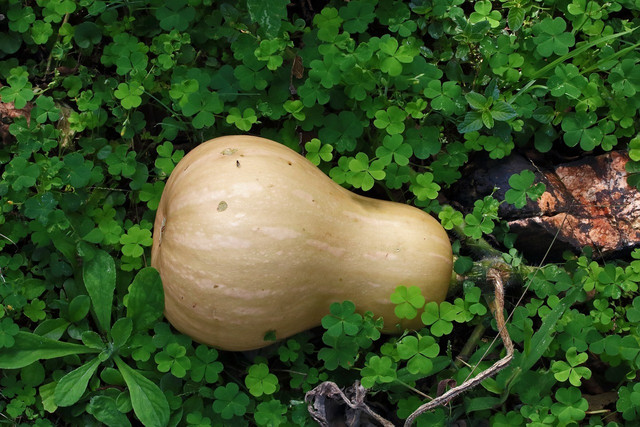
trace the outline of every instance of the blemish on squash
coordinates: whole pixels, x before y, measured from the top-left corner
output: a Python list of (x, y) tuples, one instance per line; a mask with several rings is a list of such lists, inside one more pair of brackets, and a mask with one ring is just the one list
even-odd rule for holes
[(288, 161), (288, 165), (291, 166), (292, 166), (292, 162), (290, 161)]
[(221, 212), (227, 209), (228, 205), (227, 202), (223, 201), (222, 201), (220, 202), (219, 203), (217, 209), (218, 212)]
[(226, 148), (220, 153), (226, 156), (231, 155), (238, 151), (238, 149), (230, 148)]
[(192, 306), (192, 308), (196, 308), (197, 304), (195, 302)]
[(236, 160), (236, 167), (239, 168), (240, 168), (240, 164), (239, 160)]
[(159, 238), (158, 243), (159, 247), (161, 245), (164, 232), (165, 232), (166, 226), (166, 217), (163, 217), (161, 223)]

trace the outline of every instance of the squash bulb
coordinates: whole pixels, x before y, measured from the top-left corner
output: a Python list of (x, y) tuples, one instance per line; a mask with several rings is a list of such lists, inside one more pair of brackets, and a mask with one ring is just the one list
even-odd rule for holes
[(419, 316), (411, 320), (397, 320), (390, 297), (397, 286), (419, 286), (427, 301), (444, 301), (452, 274), (452, 250), (447, 234), (435, 219), (420, 209), (403, 204), (373, 199), (354, 194), (334, 182), (304, 157), (283, 145), (266, 139), (250, 136), (225, 136), (203, 143), (190, 152), (177, 164), (164, 189), (155, 219), (151, 264), (160, 272), (165, 294), (165, 316), (175, 328), (197, 341), (225, 350), (240, 351), (260, 348), (273, 343), (263, 339), (272, 330), (279, 340), (319, 325), (332, 302), (353, 301), (360, 312), (370, 311), (384, 318), (384, 332), (391, 333), (423, 327)]

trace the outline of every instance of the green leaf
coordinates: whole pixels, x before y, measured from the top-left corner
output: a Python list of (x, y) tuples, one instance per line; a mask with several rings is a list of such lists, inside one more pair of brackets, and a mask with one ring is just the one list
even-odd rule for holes
[(263, 395), (271, 395), (278, 389), (278, 380), (276, 376), (270, 373), (267, 365), (263, 363), (259, 363), (251, 366), (248, 371), (248, 374), (245, 378), (245, 384), (253, 396), (259, 397)]
[(97, 351), (82, 345), (63, 342), (55, 340), (24, 331), (21, 331), (14, 335), (15, 342), (12, 347), (3, 349), (0, 353), (0, 369), (17, 369), (29, 365), (37, 360), (57, 358), (75, 354), (94, 353)]
[(435, 358), (438, 354), (440, 349), (434, 338), (430, 336), (415, 336), (409, 335), (404, 338), (397, 344), (398, 355), (401, 359), (408, 360), (407, 367), (408, 371), (413, 374), (418, 374), (427, 375), (431, 370), (433, 366), (431, 359)]
[(75, 41), (78, 46), (84, 49), (91, 47), (91, 46), (99, 44), (102, 38), (102, 31), (100, 27), (93, 22), (90, 21), (86, 21), (74, 26), (74, 32), (73, 36)]
[(87, 295), (77, 295), (69, 304), (68, 308), (69, 320), (72, 322), (78, 322), (86, 317), (90, 310), (91, 306), (91, 298)]
[(63, 376), (58, 382), (55, 388), (54, 397), (56, 405), (61, 407), (70, 406), (76, 403), (81, 398), (85, 391), (91, 378), (100, 364), (100, 358), (95, 358)]
[(576, 286), (569, 290), (564, 297), (550, 312), (545, 315), (544, 320), (538, 330), (534, 335), (531, 340), (529, 351), (525, 351), (521, 360), (520, 367), (523, 373), (528, 371), (544, 354), (551, 343), (557, 322), (561, 318), (563, 314), (578, 298), (582, 292), (582, 287)]
[(392, 359), (386, 356), (381, 357), (376, 355), (370, 358), (366, 363), (364, 368), (361, 371), (362, 378), (361, 381), (363, 387), (368, 388), (373, 387), (376, 383), (381, 384), (393, 382), (396, 378), (397, 374)]
[(465, 99), (466, 99), (470, 107), (476, 110), (483, 110), (491, 105), (491, 101), (484, 96), (478, 93), (474, 92), (470, 92), (465, 95)]
[(114, 360), (127, 385), (133, 409), (139, 420), (147, 427), (163, 427), (168, 425), (170, 413), (169, 405), (163, 392), (158, 386), (138, 372), (130, 367), (117, 355)]
[(288, 0), (247, 0), (247, 7), (250, 17), (253, 22), (258, 23), (268, 37), (276, 37), (281, 27), (282, 21), (287, 19), (287, 5), (291, 2)]
[(101, 250), (96, 250), (92, 259), (85, 260), (83, 267), (83, 280), (88, 293), (92, 301), (93, 311), (96, 317), (100, 330), (104, 332), (108, 331), (110, 327), (111, 312), (113, 305), (113, 299), (116, 281), (116, 276), (115, 263), (112, 257), (106, 252)]
[(126, 301), (127, 311), (126, 316), (132, 319), (134, 330), (139, 331), (144, 331), (148, 329), (162, 316), (164, 308), (164, 292), (162, 282), (158, 271), (152, 267), (146, 267), (138, 272), (128, 289), (128, 295)]
[(111, 337), (113, 341), (113, 346), (118, 349), (124, 346), (129, 339), (133, 330), (133, 325), (131, 319), (127, 317), (119, 318), (113, 325), (110, 332)]
[(336, 337), (342, 335), (356, 335), (362, 323), (362, 316), (355, 312), (355, 304), (350, 301), (345, 301), (342, 303), (335, 302), (330, 305), (330, 314), (323, 317), (321, 322), (323, 327), (326, 329), (326, 334)]
[(401, 319), (412, 319), (416, 317), (419, 309), (423, 307), (425, 303), (425, 299), (421, 293), (421, 289), (417, 286), (411, 286), (408, 288), (404, 286), (398, 286), (391, 296), (391, 300), (396, 306), (394, 310), (397, 317)]
[(313, 22), (318, 27), (318, 38), (323, 41), (328, 42), (332, 42), (337, 36), (343, 20), (339, 15), (338, 10), (332, 7), (326, 7), (318, 14), (314, 15)]
[(243, 392), (239, 391), (239, 386), (235, 383), (232, 382), (222, 386), (217, 387), (214, 392), (213, 410), (217, 413), (220, 414), (223, 419), (228, 420), (232, 419), (235, 416), (241, 416), (245, 414), (250, 403), (249, 397)]
[(86, 408), (87, 413), (92, 415), (100, 422), (111, 427), (129, 427), (131, 424), (126, 415), (120, 411), (115, 399), (104, 395), (99, 395), (91, 398)]
[(521, 7), (513, 6), (509, 8), (507, 18), (507, 22), (511, 31), (516, 32), (521, 28), (524, 21), (525, 13), (525, 9)]

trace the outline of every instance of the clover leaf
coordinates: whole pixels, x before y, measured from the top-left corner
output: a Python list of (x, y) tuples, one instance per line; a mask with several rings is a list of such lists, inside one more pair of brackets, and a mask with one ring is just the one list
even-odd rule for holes
[(196, 16), (196, 9), (190, 6), (187, 0), (169, 0), (162, 3), (161, 6), (155, 9), (155, 15), (159, 22), (161, 28), (165, 30), (170, 30), (185, 31)]
[(6, 317), (0, 320), (0, 348), (10, 348), (14, 346), (15, 342), (15, 337), (18, 333), (20, 328), (17, 324), (15, 324), (11, 318)]
[(365, 191), (370, 190), (373, 186), (375, 180), (381, 180), (385, 178), (384, 165), (379, 160), (375, 160), (370, 163), (367, 155), (362, 152), (358, 152), (355, 157), (350, 159), (348, 166), (351, 172), (348, 177), (348, 182), (357, 188), (361, 188)]
[(404, 120), (405, 120), (408, 114), (397, 106), (392, 106), (385, 110), (380, 110), (375, 113), (375, 117), (374, 124), (377, 128), (386, 130), (389, 135), (401, 134), (405, 128)]
[(408, 144), (403, 142), (403, 138), (402, 135), (397, 134), (395, 135), (387, 135), (383, 140), (383, 145), (376, 149), (376, 154), (384, 163), (389, 164), (392, 160), (397, 164), (401, 166), (405, 166), (409, 164), (409, 160), (413, 153), (412, 147)]
[(554, 377), (559, 381), (569, 381), (573, 386), (578, 387), (582, 384), (581, 380), (582, 378), (589, 379), (591, 376), (591, 370), (588, 368), (579, 366), (588, 359), (588, 355), (585, 353), (577, 353), (575, 346), (566, 351), (566, 358), (567, 362), (563, 361), (557, 361), (552, 364), (551, 369), (554, 373)]
[(258, 120), (254, 109), (250, 108), (246, 108), (242, 113), (238, 107), (232, 107), (229, 111), (229, 113), (226, 119), (227, 123), (235, 125), (238, 129), (245, 131), (249, 131), (251, 129), (252, 125), (258, 122)]
[(634, 384), (625, 385), (619, 388), (618, 393), (618, 399), (616, 403), (616, 410), (622, 412), (622, 416), (626, 421), (631, 421), (640, 419), (640, 383), (636, 383)]
[(29, 77), (28, 73), (23, 67), (18, 67), (10, 69), (10, 75), (7, 79), (8, 85), (0, 88), (0, 97), (2, 98), (2, 102), (13, 102), (16, 109), (21, 109), (25, 107), (28, 101), (32, 100), (35, 95), (31, 84), (28, 79)]
[(322, 144), (320, 140), (316, 138), (314, 138), (305, 144), (305, 149), (307, 152), (305, 156), (309, 160), (315, 165), (319, 165), (321, 161), (329, 162), (333, 157), (332, 150), (333, 152), (333, 146), (329, 144)]
[(505, 193), (505, 200), (509, 203), (519, 208), (525, 207), (527, 196), (532, 200), (537, 200), (546, 189), (545, 183), (538, 183), (534, 185), (535, 175), (531, 170), (524, 170), (519, 174), (513, 174), (509, 179), (509, 184), (511, 188)]
[(320, 13), (315, 15), (313, 19), (313, 22), (318, 29), (318, 38), (323, 41), (328, 42), (332, 42), (338, 35), (343, 20), (340, 16), (338, 10), (332, 7), (324, 7)]
[(254, 413), (254, 418), (258, 426), (271, 426), (275, 427), (280, 425), (286, 423), (286, 417), (284, 416), (287, 412), (287, 407), (278, 400), (275, 399), (258, 404)]
[(208, 384), (213, 384), (217, 382), (219, 375), (223, 370), (223, 364), (218, 360), (218, 353), (216, 349), (210, 348), (200, 344), (195, 351), (195, 357), (191, 357), (191, 363), (190, 376), (191, 380), (198, 382), (205, 380)]
[(453, 329), (453, 325), (452, 322), (456, 320), (461, 312), (460, 308), (446, 301), (439, 304), (435, 302), (428, 302), (425, 306), (424, 311), (421, 316), (422, 323), (430, 327), (431, 334), (438, 337), (451, 333)]
[(331, 371), (337, 369), (339, 365), (342, 368), (348, 369), (353, 366), (358, 355), (359, 347), (355, 340), (351, 337), (343, 335), (333, 336), (326, 333), (323, 336), (323, 343), (327, 345), (327, 347), (322, 347), (318, 353), (318, 359), (324, 361), (324, 366), (326, 369)]
[(120, 99), (121, 105), (126, 109), (130, 109), (135, 108), (141, 105), (142, 101), (141, 95), (144, 93), (144, 88), (138, 83), (133, 81), (129, 83), (120, 83), (117, 89), (113, 92), (116, 98)]
[(410, 189), (417, 198), (419, 200), (430, 200), (437, 198), (438, 193), (441, 188), (437, 183), (433, 182), (434, 177), (432, 173), (426, 172), (415, 176), (414, 181), (410, 187)]
[(424, 336), (419, 335), (417, 336), (410, 335), (403, 338), (397, 345), (398, 353), (399, 357), (407, 361), (407, 368), (410, 373), (417, 374), (427, 375), (433, 367), (432, 359), (438, 355), (440, 349), (434, 338), (428, 335)]
[(213, 410), (226, 420), (230, 420), (235, 416), (241, 416), (245, 414), (250, 403), (249, 397), (243, 392), (239, 391), (239, 386), (235, 383), (228, 383), (227, 385), (217, 387), (214, 392)]
[(171, 371), (172, 375), (178, 378), (184, 378), (187, 372), (191, 367), (191, 359), (186, 354), (186, 348), (176, 343), (170, 343), (165, 349), (155, 355), (154, 359), (160, 372), (167, 372)]
[(322, 326), (326, 329), (326, 334), (330, 336), (337, 337), (343, 335), (356, 335), (363, 321), (361, 314), (355, 313), (355, 304), (350, 301), (345, 301), (341, 303), (335, 302), (330, 305), (330, 314), (323, 317), (321, 321)]
[(536, 51), (543, 57), (548, 57), (554, 54), (559, 55), (564, 55), (568, 53), (569, 48), (573, 46), (575, 42), (575, 38), (573, 34), (565, 31), (567, 25), (565, 20), (561, 17), (552, 18), (547, 17), (533, 27), (533, 31), (536, 36), (534, 39), (536, 47)]
[(350, 33), (364, 33), (369, 25), (373, 22), (376, 16), (374, 12), (375, 6), (374, 4), (366, 1), (358, 0), (347, 2), (346, 6), (340, 7), (339, 14), (344, 20), (344, 25), (343, 23), (344, 30)]
[(572, 387), (568, 388), (561, 388), (556, 391), (555, 397), (557, 402), (551, 406), (551, 411), (558, 419), (561, 423), (566, 423), (583, 420), (589, 405), (586, 399), (583, 398), (579, 389)]
[(404, 286), (398, 286), (391, 296), (391, 301), (396, 305), (394, 312), (399, 319), (412, 319), (416, 317), (419, 309), (423, 307), (425, 303), (425, 298), (421, 293), (421, 289), (417, 286), (411, 286), (408, 288)]
[(123, 245), (122, 252), (125, 256), (136, 257), (142, 256), (144, 249), (143, 247), (150, 247), (153, 243), (151, 231), (136, 224), (132, 226), (128, 229), (126, 234), (123, 234), (120, 238), (120, 243)]
[(269, 395), (274, 393), (278, 387), (278, 380), (276, 376), (270, 373), (267, 365), (263, 363), (259, 363), (251, 366), (248, 371), (248, 374), (245, 378), (245, 384), (253, 396), (259, 397), (264, 394)]
[(371, 388), (376, 384), (381, 384), (393, 382), (396, 379), (397, 373), (392, 359), (386, 356), (381, 357), (376, 355), (368, 359), (364, 367), (361, 371), (362, 378), (361, 381), (362, 386), (366, 388)]

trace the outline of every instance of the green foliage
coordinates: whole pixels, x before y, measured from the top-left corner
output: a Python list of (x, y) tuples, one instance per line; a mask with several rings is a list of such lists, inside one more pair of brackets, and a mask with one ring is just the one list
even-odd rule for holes
[(525, 206), (527, 197), (534, 201), (538, 199), (546, 189), (545, 183), (540, 183), (534, 184), (535, 178), (535, 174), (529, 170), (524, 170), (519, 174), (514, 174), (509, 179), (509, 184), (511, 188), (505, 193), (505, 200), (509, 203), (514, 205), (518, 208), (521, 208)]
[[(486, 331), (468, 350), (467, 364), (477, 364), (495, 335), (483, 290), (471, 278), (442, 304), (425, 300), (415, 284), (401, 283), (389, 297), (401, 322), (421, 319), (424, 329), (395, 336), (381, 334), (383, 324), (392, 329), (396, 323), (344, 300), (329, 304), (320, 327), (243, 357), (198, 344), (171, 328), (163, 317), (164, 299), (160, 277), (150, 264), (154, 215), (167, 179), (184, 154), (203, 141), (220, 135), (251, 133), (277, 140), (302, 153), (343, 187), (421, 207), (451, 231), (458, 275), (473, 273), (474, 240), (487, 237), (515, 269), (528, 263), (514, 247), (496, 198), (482, 195), (470, 208), (448, 204), (452, 190), (475, 158), (504, 159), (513, 152), (557, 153), (571, 157), (617, 150), (629, 152), (628, 183), (640, 189), (640, 46), (637, 39), (640, 8), (635, 1), (596, 2), (587, 0), (507, 1), (331, 1), (313, 11), (303, 2), (245, 0), (223, 3), (194, 0), (111, 2), (74, 0), (25, 2), (8, 0), (3, 3), (4, 32), (0, 42), (0, 96), (3, 107), (0, 152), (0, 409), (7, 423), (19, 425), (303, 425), (312, 423), (303, 402), (303, 394), (325, 379), (347, 386), (359, 378), (377, 402), (404, 419), (448, 378), (463, 380), (470, 371), (455, 360), (473, 330)], [(536, 425), (603, 424), (616, 417), (632, 424), (639, 419), (640, 389), (634, 376), (640, 366), (640, 296), (640, 251), (605, 263), (585, 253), (539, 269), (522, 303), (514, 310), (508, 326), (517, 348), (511, 367), (451, 404), (450, 410), (437, 409), (418, 418), (417, 425), (486, 422), (498, 425)], [(504, 201), (521, 209), (545, 190), (528, 170), (512, 174)], [(619, 395), (609, 418), (589, 411), (587, 380)]]

